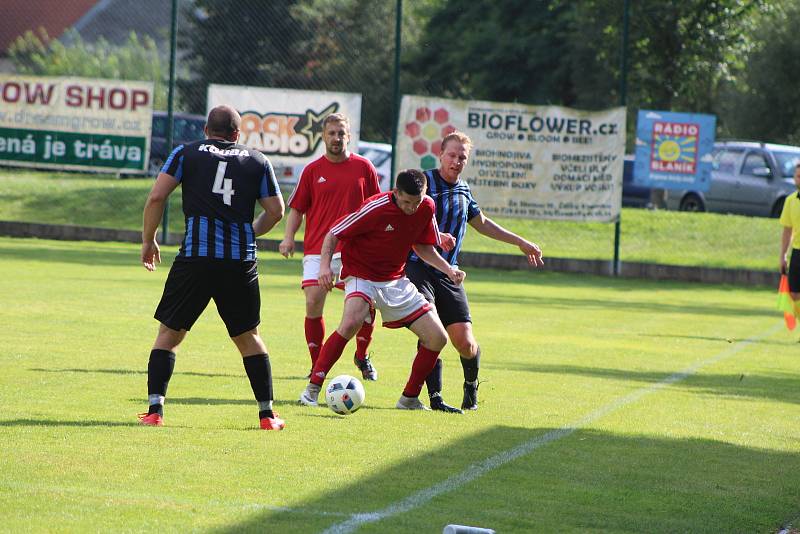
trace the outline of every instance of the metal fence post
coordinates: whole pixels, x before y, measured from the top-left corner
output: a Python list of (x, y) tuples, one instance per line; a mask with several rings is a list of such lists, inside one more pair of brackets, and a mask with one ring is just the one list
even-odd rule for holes
[[(626, 107), (627, 56), (628, 43), (629, 33), (629, 22), (630, 0), (625, 0), (623, 16), (623, 25), (621, 54), (620, 91), (620, 105)], [(620, 213), (615, 223), (614, 238), (614, 248), (613, 271), (614, 276), (619, 276), (621, 271), (620, 252), (621, 222), (621, 207)]]
[[(174, 138), (174, 123), (173, 108), (176, 79), (176, 60), (177, 38), (177, 0), (171, 0), (171, 22), (170, 45), (170, 63), (167, 110), (167, 141), (168, 153), (172, 153)], [(169, 208), (169, 198), (166, 199), (162, 222), (162, 244), (167, 244), (168, 240)]]
[(391, 174), (389, 182), (391, 187), (393, 187), (396, 173), (396, 152), (400, 103), (400, 65), (401, 43), (402, 15), (402, 0), (396, 0), (395, 42), (392, 106), (393, 106), (392, 120), (393, 118), (391, 145), (392, 143), (392, 153)]

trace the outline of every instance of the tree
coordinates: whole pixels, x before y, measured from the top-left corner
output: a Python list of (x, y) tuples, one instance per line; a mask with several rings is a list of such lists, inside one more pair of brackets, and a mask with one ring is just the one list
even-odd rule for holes
[(797, 97), (797, 88), (800, 84), (800, 42), (797, 38), (797, 29), (800, 25), (800, 6), (792, 1), (773, 5), (771, 10), (762, 18), (754, 34), (759, 38), (754, 51), (749, 55), (744, 72), (738, 83), (725, 84), (721, 113), (725, 119), (723, 133), (727, 136), (800, 145), (800, 101)]
[[(471, 2), (467, 0), (447, 0), (428, 22), (425, 41), (408, 62), (419, 78), (418, 86), (433, 94), (465, 98), (561, 105), (591, 109), (619, 105), (620, 58), (622, 35), (623, 0), (500, 0), (490, 3)], [(747, 56), (753, 45), (754, 24), (765, 5), (765, 0), (638, 0), (631, 2), (627, 96), (630, 126), (635, 120), (635, 109), (646, 108), (715, 113), (722, 84), (733, 82), (744, 67)]]
[(154, 99), (154, 108), (164, 107), (166, 103), (166, 84), (163, 76), (162, 63), (154, 40), (148, 36), (140, 38), (132, 31), (125, 43), (119, 46), (111, 44), (103, 38), (94, 43), (86, 43), (75, 30), (69, 30), (62, 40), (50, 38), (43, 28), (36, 33), (29, 31), (15, 40), (9, 48), (8, 55), (18, 73), (23, 74), (53, 76), (74, 76), (109, 79), (151, 81), (155, 82)]
[(196, 4), (189, 12), (188, 27), (179, 29), (179, 48), (188, 51), (183, 56), (179, 87), (182, 96), (190, 111), (205, 113), (207, 86), (212, 83), (269, 87), (296, 87), (305, 70), (303, 50), (299, 44), (301, 37), (307, 30), (305, 23), (293, 17), (292, 10), (297, 0), (286, 0), (267, 2), (256, 0), (196, 0)]
[(574, 103), (575, 96), (570, 78), (570, 64), (567, 54), (570, 47), (569, 32), (569, 3), (552, 0), (500, 0), (490, 3), (476, 2), (468, 0), (448, 0), (430, 19), (417, 50), (409, 54), (406, 68), (416, 76), (416, 82), (407, 83), (408, 89), (449, 97), (523, 102), (541, 104), (549, 103), (570, 105)]

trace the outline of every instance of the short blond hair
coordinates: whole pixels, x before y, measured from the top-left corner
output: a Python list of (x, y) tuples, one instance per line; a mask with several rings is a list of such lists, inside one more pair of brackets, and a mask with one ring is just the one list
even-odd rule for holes
[(458, 131), (454, 131), (450, 133), (443, 138), (441, 144), (441, 152), (443, 152), (446, 146), (449, 141), (455, 140), (462, 144), (465, 148), (468, 154), (470, 153), (473, 145), (471, 139), (467, 135), (462, 132)]
[(350, 123), (349, 119), (345, 114), (341, 113), (331, 113), (325, 117), (322, 124), (323, 128), (326, 128), (327, 124), (333, 122), (337, 122), (341, 123), (345, 125), (347, 131), (350, 132)]

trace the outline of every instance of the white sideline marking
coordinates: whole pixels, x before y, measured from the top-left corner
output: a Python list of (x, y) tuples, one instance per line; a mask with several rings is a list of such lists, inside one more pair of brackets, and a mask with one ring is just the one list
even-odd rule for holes
[(634, 391), (629, 394), (607, 404), (579, 419), (508, 450), (496, 454), (476, 464), (470, 465), (463, 471), (446, 479), (442, 482), (421, 490), (400, 501), (374, 512), (352, 514), (348, 520), (333, 525), (324, 531), (323, 534), (342, 534), (352, 532), (363, 524), (376, 522), (395, 515), (406, 512), (425, 504), (439, 495), (453, 490), (468, 483), (477, 478), (542, 446), (570, 435), (579, 429), (653, 392), (680, 381), (693, 374), (704, 367), (733, 356), (754, 342), (771, 335), (783, 327), (783, 322), (754, 337), (749, 338), (705, 360), (698, 362), (683, 370), (675, 373), (656, 383)]

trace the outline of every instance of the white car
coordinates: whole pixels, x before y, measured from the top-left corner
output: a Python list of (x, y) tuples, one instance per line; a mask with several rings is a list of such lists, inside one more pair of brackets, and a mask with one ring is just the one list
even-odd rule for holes
[(363, 141), (359, 141), (358, 146), (358, 153), (371, 161), (378, 172), (379, 184), (382, 191), (388, 191), (391, 187), (392, 148), (390, 144)]

